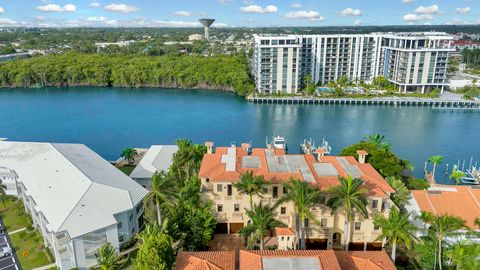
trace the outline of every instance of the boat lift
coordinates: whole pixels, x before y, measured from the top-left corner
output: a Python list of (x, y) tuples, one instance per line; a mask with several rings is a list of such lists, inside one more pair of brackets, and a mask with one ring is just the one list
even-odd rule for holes
[[(453, 170), (457, 170), (462, 171), (465, 175), (466, 176), (461, 179), (461, 182), (465, 184), (476, 185), (480, 185), (480, 169), (478, 166), (478, 161), (476, 161), (474, 165), (473, 160), (473, 155), (470, 160), (470, 163), (467, 169), (465, 169), (465, 159), (461, 165), (460, 160), (458, 160), (457, 164), (453, 164)], [(460, 168), (460, 164), (461, 166), (462, 164), (461, 169)]]
[(326, 141), (324, 137), (322, 140), (322, 144), (320, 147), (316, 147), (314, 142), (311, 137), (309, 140), (305, 139), (304, 140), (300, 147), (300, 149), (301, 153), (306, 154), (315, 154), (318, 149), (322, 149), (324, 150), (323, 154), (325, 155), (329, 155), (330, 154), (332, 149), (328, 142), (329, 141)]

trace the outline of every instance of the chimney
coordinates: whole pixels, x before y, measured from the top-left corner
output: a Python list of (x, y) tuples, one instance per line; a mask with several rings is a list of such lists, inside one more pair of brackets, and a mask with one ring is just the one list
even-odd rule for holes
[(205, 142), (205, 146), (207, 147), (207, 154), (211, 154), (213, 153), (213, 149), (214, 143), (212, 142)]
[(323, 148), (317, 148), (315, 151), (315, 152), (317, 156), (317, 160), (318, 162), (322, 162), (321, 157), (323, 157), (325, 154), (326, 150)]
[(267, 149), (272, 149), (272, 145), (270, 144), (265, 145), (267, 146)]
[(356, 152), (358, 155), (358, 162), (361, 164), (365, 164), (366, 158), (366, 157), (368, 154), (369, 153), (364, 150), (357, 150)]
[(251, 144), (249, 143), (242, 143), (241, 146), (242, 149), (248, 153), (249, 153), (249, 148), (250, 150)]

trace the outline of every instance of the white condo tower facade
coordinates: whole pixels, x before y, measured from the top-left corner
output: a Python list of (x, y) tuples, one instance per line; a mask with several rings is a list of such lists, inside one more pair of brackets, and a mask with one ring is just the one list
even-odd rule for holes
[(345, 76), (352, 81), (371, 82), (376, 76), (383, 76), (399, 87), (400, 92), (414, 91), (425, 92), (426, 88), (437, 88), (443, 90), (447, 84), (446, 75), (449, 52), (454, 51), (450, 44), (453, 38), (445, 33), (433, 32), (425, 33), (383, 33), (361, 34), (327, 35), (254, 35), (254, 74), (257, 92), (266, 94), (277, 93), (296, 93), (300, 91), (304, 76), (310, 75), (315, 83), (322, 85)]

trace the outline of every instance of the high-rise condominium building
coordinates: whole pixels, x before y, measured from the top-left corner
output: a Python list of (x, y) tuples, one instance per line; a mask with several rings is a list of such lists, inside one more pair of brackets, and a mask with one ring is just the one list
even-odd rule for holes
[(425, 33), (384, 33), (333, 35), (254, 35), (254, 74), (258, 93), (296, 93), (301, 90), (305, 76), (310, 75), (314, 83), (325, 84), (345, 76), (351, 81), (370, 82), (377, 76), (382, 76), (398, 86), (400, 92), (415, 91), (424, 92), (428, 88), (437, 88), (443, 90), (447, 84), (446, 75), (449, 52), (454, 51), (450, 43), (453, 38), (445, 33), (433, 32)]

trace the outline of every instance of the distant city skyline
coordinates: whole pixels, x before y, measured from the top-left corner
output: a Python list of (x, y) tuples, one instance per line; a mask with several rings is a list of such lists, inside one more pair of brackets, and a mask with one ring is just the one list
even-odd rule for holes
[(480, 0), (336, 0), (208, 0), (185, 0), (171, 1), (163, 0), (159, 1), (147, 0), (107, 0), (1, 0), (0, 5), (0, 26), (75, 27), (201, 27), (197, 19), (203, 17), (217, 18), (214, 27), (264, 27), (287, 26), (337, 26), (384, 25), (465, 24), (480, 24)]

